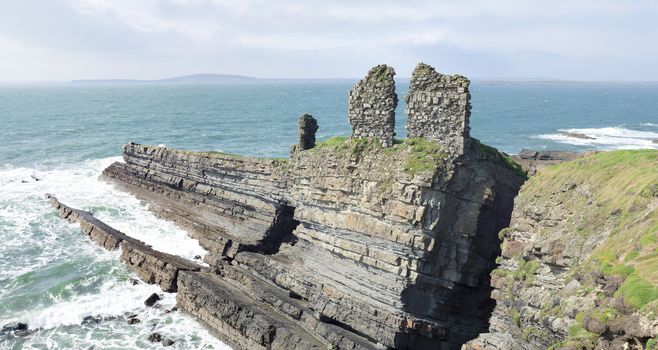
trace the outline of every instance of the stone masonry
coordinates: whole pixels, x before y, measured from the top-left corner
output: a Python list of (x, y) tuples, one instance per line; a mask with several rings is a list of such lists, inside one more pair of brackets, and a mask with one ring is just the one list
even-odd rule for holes
[(406, 98), (406, 112), (408, 116), (407, 126), (408, 138), (420, 137), (437, 141), (444, 147), (447, 153), (458, 156), (464, 154), (465, 143), (469, 138), (470, 96), (468, 89), (470, 83), (467, 78), (459, 75), (443, 75), (427, 64), (419, 63), (413, 72), (409, 86), (409, 92)]
[(292, 152), (299, 151), (307, 150), (315, 147), (316, 140), (315, 135), (319, 127), (316, 119), (309, 114), (305, 113), (305, 114), (301, 116), (298, 122), (297, 143), (293, 148)]
[(354, 86), (349, 95), (349, 106), (348, 117), (353, 130), (352, 135), (353, 138), (371, 137), (378, 138), (384, 147), (389, 147), (393, 145), (394, 130), (395, 124), (395, 110), (398, 100), (395, 90), (395, 83), (393, 78), (395, 73), (393, 68), (385, 65), (379, 65), (374, 67), (368, 72), (367, 76)]

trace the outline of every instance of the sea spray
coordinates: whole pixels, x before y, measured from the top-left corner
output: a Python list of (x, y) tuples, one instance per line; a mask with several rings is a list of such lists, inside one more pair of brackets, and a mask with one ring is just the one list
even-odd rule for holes
[[(0, 169), (0, 237), (4, 243), (0, 247), (0, 326), (15, 321), (25, 322), (35, 332), (25, 337), (4, 336), (0, 340), (0, 349), (65, 348), (148, 348), (148, 337), (154, 330), (175, 341), (173, 348), (229, 349), (190, 317), (180, 312), (164, 313), (175, 305), (175, 294), (165, 293), (157, 308), (146, 308), (142, 302), (153, 292), (162, 293), (157, 286), (132, 282), (137, 278), (118, 259), (119, 252), (108, 252), (97, 246), (83, 234), (78, 226), (59, 219), (53, 209), (42, 197), (45, 192), (54, 193), (81, 208), (91, 211), (101, 219), (160, 250), (192, 259), (197, 255), (203, 256), (206, 252), (182, 230), (170, 223), (157, 218), (133, 196), (116, 190), (110, 185), (97, 179), (103, 168), (122, 158), (115, 157), (87, 161), (48, 169), (5, 166)], [(135, 325), (128, 325), (125, 318), (126, 314), (137, 314), (142, 322)], [(87, 316), (100, 317), (103, 321), (81, 324)]]

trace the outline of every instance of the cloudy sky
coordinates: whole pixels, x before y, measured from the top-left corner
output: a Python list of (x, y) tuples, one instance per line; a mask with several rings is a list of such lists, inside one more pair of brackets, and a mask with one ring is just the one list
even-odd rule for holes
[(360, 77), (374, 64), (385, 63), (395, 66), (398, 76), (408, 77), (416, 62), (424, 61), (447, 73), (460, 73), (475, 78), (548, 78), (582, 80), (658, 80), (658, 2), (651, 0), (622, 1), (618, 0), (515, 0), (503, 1), (481, 0), (452, 1), (434, 0), (53, 0), (0, 0), (0, 81), (43, 81), (88, 78), (157, 78), (196, 73), (221, 73), (280, 78)]

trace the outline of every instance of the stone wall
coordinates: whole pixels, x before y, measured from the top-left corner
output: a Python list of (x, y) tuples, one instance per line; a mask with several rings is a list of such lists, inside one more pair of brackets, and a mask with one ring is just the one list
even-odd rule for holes
[(407, 129), (409, 138), (421, 137), (432, 140), (438, 141), (448, 153), (459, 156), (464, 153), (465, 144), (469, 139), (470, 95), (468, 89), (470, 83), (468, 79), (459, 75), (443, 75), (427, 64), (419, 63), (412, 74), (409, 86), (409, 91), (406, 97)]
[(368, 72), (367, 76), (354, 86), (349, 95), (348, 117), (349, 121), (352, 126), (352, 137), (357, 138), (370, 137), (379, 139), (384, 147), (389, 147), (393, 145), (393, 140), (395, 133), (395, 108), (397, 107), (398, 99), (395, 90), (395, 83), (393, 78), (395, 73), (393, 68), (385, 65), (379, 65), (374, 67)]

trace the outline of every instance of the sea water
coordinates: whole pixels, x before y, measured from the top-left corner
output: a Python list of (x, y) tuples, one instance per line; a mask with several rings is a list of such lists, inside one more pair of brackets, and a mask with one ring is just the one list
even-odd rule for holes
[[(145, 307), (142, 301), (153, 292), (160, 292), (157, 286), (131, 282), (136, 276), (121, 263), (116, 252), (108, 252), (92, 243), (77, 226), (60, 219), (42, 196), (51, 192), (64, 203), (87, 210), (110, 225), (163, 251), (191, 259), (206, 252), (181, 229), (156, 217), (134, 197), (98, 180), (101, 171), (114, 161), (120, 161), (120, 144), (135, 142), (188, 149), (221, 151), (259, 157), (285, 157), (295, 139), (297, 118), (307, 111), (319, 120), (318, 139), (350, 133), (347, 117), (347, 94), (353, 82), (329, 82), (234, 85), (83, 85), (68, 84), (0, 85), (0, 326), (15, 321), (25, 322), (36, 331), (25, 337), (0, 336), (0, 349), (138, 349), (151, 347), (147, 336), (155, 331), (175, 341), (173, 348), (228, 349), (192, 318), (180, 312), (164, 313), (175, 304), (175, 294), (166, 294), (158, 309)], [(471, 135), (507, 153), (517, 153), (523, 148), (572, 150), (634, 148), (658, 148), (654, 140), (658, 139), (658, 84), (617, 83), (496, 83), (473, 82), (471, 89), (472, 96)], [(396, 130), (399, 139), (405, 137), (404, 99), (406, 84), (400, 83)], [(124, 318), (81, 324), (86, 316), (116, 317), (136, 313), (142, 322), (129, 326)], [(569, 137), (567, 133), (585, 134), (590, 138)]]

